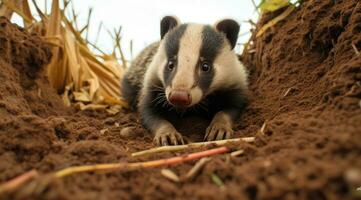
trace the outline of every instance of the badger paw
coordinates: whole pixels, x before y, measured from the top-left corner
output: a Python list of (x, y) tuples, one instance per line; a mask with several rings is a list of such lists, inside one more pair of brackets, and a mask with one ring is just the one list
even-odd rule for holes
[(164, 130), (156, 132), (154, 139), (154, 143), (158, 146), (178, 145), (184, 144), (183, 136), (174, 129), (167, 129), (165, 130)]
[(206, 134), (204, 138), (205, 141), (211, 141), (218, 140), (229, 139), (233, 137), (233, 134), (234, 132), (231, 127), (226, 124), (218, 122), (214, 122), (210, 124), (210, 125), (206, 130)]

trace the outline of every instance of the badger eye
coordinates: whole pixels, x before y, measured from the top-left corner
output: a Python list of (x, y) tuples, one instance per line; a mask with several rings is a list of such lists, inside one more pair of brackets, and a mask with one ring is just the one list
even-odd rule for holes
[(202, 62), (201, 65), (201, 70), (205, 72), (206, 72), (210, 71), (211, 67), (209, 63), (205, 62)]
[(173, 60), (169, 60), (167, 66), (168, 70), (172, 71), (174, 69), (175, 65), (174, 61)]

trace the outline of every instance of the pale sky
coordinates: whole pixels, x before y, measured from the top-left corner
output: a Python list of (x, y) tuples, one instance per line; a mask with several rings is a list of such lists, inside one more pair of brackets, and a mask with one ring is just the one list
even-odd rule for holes
[[(147, 45), (160, 39), (160, 29), (159, 24), (162, 17), (166, 15), (172, 15), (176, 16), (183, 22), (191, 22), (213, 24), (220, 19), (225, 18), (231, 18), (237, 21), (241, 24), (239, 43), (245, 43), (250, 36), (248, 33), (251, 25), (245, 21), (251, 19), (256, 22), (258, 15), (252, 3), (252, 0), (100, 0), (73, 0), (73, 4), (76, 11), (79, 16), (79, 26), (82, 27), (84, 23), (85, 25), (89, 7), (93, 7), (93, 11), (89, 35), (90, 41), (95, 42), (99, 24), (103, 21), (103, 28), (99, 36), (98, 46), (107, 52), (111, 52), (113, 42), (108, 33), (107, 29), (112, 30), (122, 25), (122, 46), (127, 59), (130, 59), (130, 41), (133, 40), (133, 52), (135, 55)], [(44, 0), (37, 0), (40, 7), (45, 8)], [(20, 22), (15, 16), (12, 21)], [(235, 49), (240, 52), (240, 46)], [(257, 3), (261, 0), (254, 0)], [(50, 4), (47, 8), (50, 9)], [(69, 8), (68, 13), (71, 13)]]

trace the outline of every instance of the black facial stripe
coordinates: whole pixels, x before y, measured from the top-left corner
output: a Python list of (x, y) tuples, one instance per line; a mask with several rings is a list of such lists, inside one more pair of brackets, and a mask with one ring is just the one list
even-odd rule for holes
[(175, 57), (178, 53), (180, 40), (186, 29), (187, 28), (187, 24), (183, 24), (178, 27), (170, 31), (167, 36), (165, 42), (165, 48), (166, 54), (168, 59)]
[(174, 76), (176, 73), (177, 69), (177, 65), (178, 63), (176, 58), (178, 53), (180, 44), (180, 40), (184, 33), (187, 27), (187, 24), (183, 24), (168, 33), (168, 35), (165, 40), (165, 47), (166, 55), (169, 62), (170, 59), (174, 59), (174, 68), (173, 70), (169, 70), (167, 66), (168, 62), (164, 68), (163, 75), (164, 81), (166, 86), (170, 85)]
[(212, 82), (213, 78), (214, 77), (216, 72), (215, 71), (214, 69), (209, 70), (211, 71), (205, 72), (201, 72), (199, 69), (199, 67), (197, 67), (198, 71), (200, 74), (200, 76), (196, 78), (198, 78), (198, 84), (202, 91), (205, 92), (209, 87)]
[(178, 68), (177, 65), (178, 63), (175, 59), (174, 64), (175, 66), (173, 70), (169, 70), (167, 64), (168, 66), (168, 62), (164, 68), (163, 74), (164, 80), (166, 86), (170, 85), (176, 73)]
[(202, 90), (204, 92), (208, 89), (216, 73), (213, 67), (213, 63), (218, 53), (223, 46), (224, 44), (224, 38), (221, 34), (217, 32), (210, 26), (205, 26), (202, 32), (202, 45), (200, 51), (200, 57), (210, 64), (211, 66), (212, 64), (212, 68), (209, 72), (204, 72), (200, 71), (200, 69), (201, 61), (196, 68), (196, 73), (200, 73), (199, 77), (196, 78), (200, 79), (198, 81), (199, 86)]
[(204, 58), (207, 61), (212, 64), (216, 57), (220, 49), (223, 47), (224, 43), (224, 39), (222, 35), (214, 30), (211, 26), (205, 26), (202, 32), (202, 45), (200, 51), (200, 57)]

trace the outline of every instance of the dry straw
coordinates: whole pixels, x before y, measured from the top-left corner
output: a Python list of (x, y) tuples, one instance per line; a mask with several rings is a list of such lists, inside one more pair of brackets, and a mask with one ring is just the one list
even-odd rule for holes
[[(40, 17), (40, 21), (35, 20), (29, 8), (29, 4), (28, 0), (17, 0), (13, 1), (7, 0), (3, 0), (0, 9), (0, 15), (11, 18), (13, 11), (23, 18), (25, 27), (30, 31), (39, 33), (44, 39), (47, 42), (53, 46), (52, 51), (53, 56), (47, 68), (47, 72), (50, 83), (58, 92), (62, 94), (64, 102), (68, 105), (74, 104), (78, 109), (106, 109), (113, 114), (118, 112), (123, 107), (127, 107), (126, 103), (121, 97), (119, 85), (127, 62), (122, 51), (120, 44), (120, 29), (115, 33), (114, 40), (115, 48), (113, 53), (109, 54), (103, 53), (99, 56), (95, 55), (87, 46), (92, 44), (88, 40), (88, 36), (90, 21), (92, 10), (89, 10), (87, 23), (83, 28), (78, 28), (77, 19), (74, 9), (72, 9), (73, 19), (68, 19), (65, 13), (70, 1), (63, 1), (64, 9), (60, 9), (59, 0), (53, 0), (50, 16), (43, 12), (41, 10), (34, 0), (32, 1)], [(115, 53), (116, 49), (122, 58), (118, 59)], [(81, 34), (87, 30), (85, 39)], [(122, 61), (120, 65), (118, 60)]]

